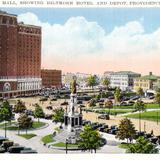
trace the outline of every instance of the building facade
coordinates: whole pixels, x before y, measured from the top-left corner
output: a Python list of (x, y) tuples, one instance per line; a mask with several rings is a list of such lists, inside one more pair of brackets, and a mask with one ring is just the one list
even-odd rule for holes
[(160, 82), (157, 80), (160, 79), (160, 77), (152, 74), (152, 72), (150, 72), (149, 75), (146, 75), (135, 79), (134, 82), (134, 88), (135, 92), (138, 88), (142, 88), (144, 92), (145, 92), (149, 90), (153, 90), (157, 87), (155, 86), (159, 84), (156, 83)]
[(122, 71), (118, 72), (114, 72), (110, 74), (110, 86), (113, 87), (119, 87), (122, 91), (131, 90), (133, 89), (134, 79), (141, 76), (141, 74), (136, 73), (129, 71)]
[(27, 25), (23, 23), (18, 23), (17, 20), (17, 16), (15, 15), (0, 11), (0, 97), (11, 97), (19, 95), (28, 95), (38, 93), (41, 88), (41, 27), (37, 26), (29, 25)]
[(46, 88), (50, 88), (54, 87), (59, 88), (62, 86), (62, 71), (60, 70), (56, 70), (42, 69), (41, 72), (42, 83), (42, 87)]

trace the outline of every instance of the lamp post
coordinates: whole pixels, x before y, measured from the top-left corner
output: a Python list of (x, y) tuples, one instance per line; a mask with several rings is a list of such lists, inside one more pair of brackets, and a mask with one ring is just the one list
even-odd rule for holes
[(146, 122), (144, 122), (144, 133), (146, 130)]
[(68, 139), (66, 139), (66, 155), (68, 152)]
[(159, 122), (158, 117), (159, 119), (158, 115), (159, 117), (158, 112), (157, 110), (157, 112), (157, 126)]

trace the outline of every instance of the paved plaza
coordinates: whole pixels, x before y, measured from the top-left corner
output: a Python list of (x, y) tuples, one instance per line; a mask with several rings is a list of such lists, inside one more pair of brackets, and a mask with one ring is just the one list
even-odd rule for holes
[[(44, 122), (49, 124), (47, 127), (40, 129), (29, 131), (28, 130), (28, 134), (31, 133), (33, 133), (37, 135), (38, 136), (32, 137), (34, 138), (28, 139), (28, 140), (17, 135), (17, 131), (7, 131), (7, 138), (14, 141), (16, 143), (18, 143), (23, 146), (33, 148), (31, 149), (37, 150), (38, 153), (64, 153), (65, 155), (65, 150), (61, 150), (57, 149), (48, 148), (48, 146), (44, 146), (41, 140), (41, 138), (45, 136), (46, 135), (51, 134), (53, 133), (55, 128), (61, 124), (56, 124), (54, 123), (50, 120), (40, 119), (41, 122)], [(125, 153), (125, 150), (118, 147), (117, 145), (118, 141), (115, 137), (114, 135), (106, 134), (103, 133), (103, 137), (107, 138), (108, 144), (104, 146), (99, 150), (98, 149), (97, 153)], [(81, 153), (86, 154), (90, 152), (86, 151), (88, 152), (74, 151), (69, 151), (69, 153)], [(4, 130), (0, 130), (0, 136), (4, 136)], [(22, 134), (22, 131), (21, 132)]]

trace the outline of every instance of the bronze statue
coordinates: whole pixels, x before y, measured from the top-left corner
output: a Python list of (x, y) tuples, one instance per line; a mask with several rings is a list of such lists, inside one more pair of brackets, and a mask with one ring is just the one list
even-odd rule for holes
[(74, 94), (76, 93), (76, 80), (74, 79), (71, 84), (71, 93)]

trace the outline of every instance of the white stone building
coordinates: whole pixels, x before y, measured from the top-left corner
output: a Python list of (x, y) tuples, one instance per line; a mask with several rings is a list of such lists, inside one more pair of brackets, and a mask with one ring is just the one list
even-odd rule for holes
[(132, 72), (130, 71), (118, 71), (120, 72), (115, 72), (110, 74), (110, 86), (113, 87), (119, 87), (122, 91), (131, 90), (133, 89), (134, 79), (141, 76), (141, 74)]

